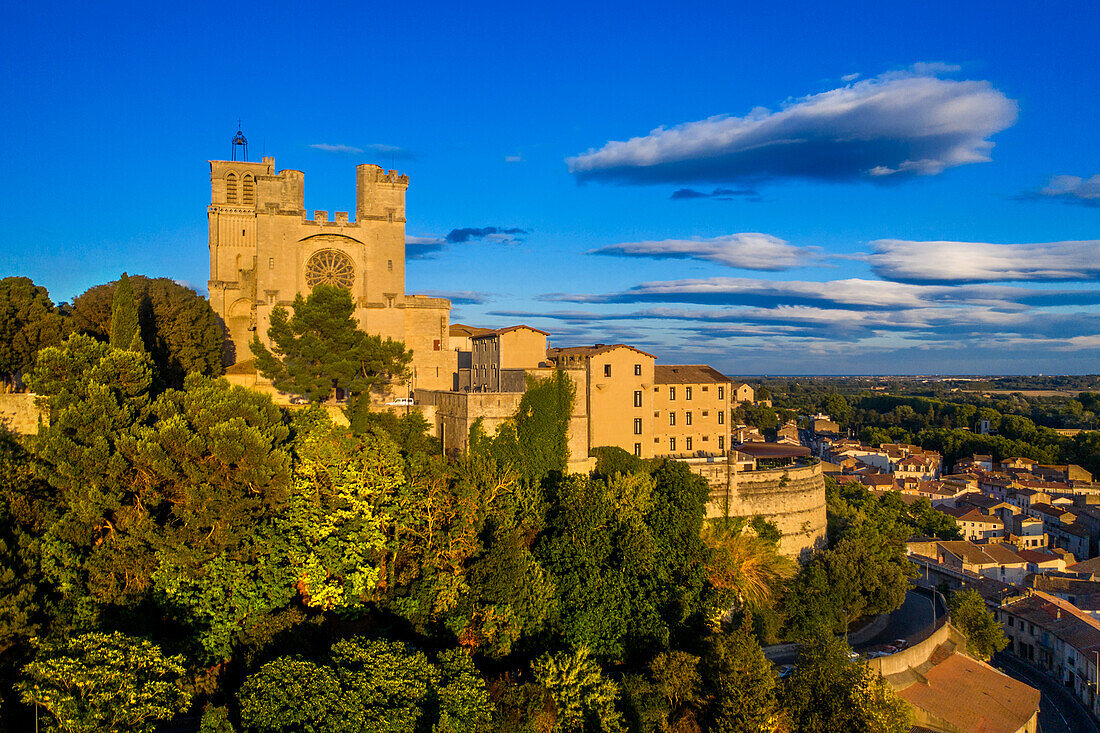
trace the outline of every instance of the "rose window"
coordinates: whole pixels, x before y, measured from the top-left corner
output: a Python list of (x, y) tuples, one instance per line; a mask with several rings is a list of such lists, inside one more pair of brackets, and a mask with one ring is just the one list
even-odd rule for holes
[(341, 252), (333, 250), (323, 250), (316, 253), (306, 262), (306, 279), (308, 286), (312, 288), (319, 284), (330, 285), (351, 289), (354, 281), (354, 264), (348, 256)]

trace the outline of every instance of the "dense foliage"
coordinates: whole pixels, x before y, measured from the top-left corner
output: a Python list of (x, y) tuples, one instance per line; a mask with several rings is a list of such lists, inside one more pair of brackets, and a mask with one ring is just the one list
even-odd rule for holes
[(355, 305), (349, 290), (337, 286), (317, 285), (306, 298), (297, 293), (290, 315), (281, 305), (271, 310), (268, 334), (275, 351), (269, 351), (256, 336), (251, 346), (258, 370), (280, 390), (303, 396), (314, 402), (326, 401), (335, 388), (345, 392), (350, 399), (382, 388), (394, 380), (405, 377), (412, 355), (402, 343), (361, 331), (354, 316)]
[(9, 388), (17, 386), (22, 374), (34, 364), (37, 353), (42, 348), (56, 344), (61, 340), (64, 323), (61, 313), (56, 309), (45, 288), (35, 285), (30, 279), (23, 277), (7, 277), (0, 280), (0, 377)]
[(948, 600), (952, 623), (962, 631), (967, 640), (966, 650), (969, 655), (981, 660), (987, 660), (994, 654), (1007, 647), (1008, 641), (1004, 633), (1004, 629), (987, 607), (983, 598), (976, 590), (956, 590), (949, 595)]
[[(130, 288), (136, 314), (127, 313), (125, 330), (132, 333), (132, 318), (136, 317), (142, 347), (152, 356), (157, 386), (181, 387), (187, 374), (194, 372), (210, 376), (222, 374), (224, 339), (224, 326), (207, 301), (193, 290), (167, 278), (150, 278), (124, 275), (119, 281), (93, 287), (75, 299), (68, 311), (66, 329), (68, 333), (88, 334), (100, 340), (111, 341), (114, 326), (119, 320), (113, 307), (119, 288)], [(130, 341), (124, 344), (112, 343), (119, 348), (130, 348)]]

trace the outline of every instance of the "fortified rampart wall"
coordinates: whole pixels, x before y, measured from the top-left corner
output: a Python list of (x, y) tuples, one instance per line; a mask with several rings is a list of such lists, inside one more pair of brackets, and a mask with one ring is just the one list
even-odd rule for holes
[(725, 462), (703, 463), (688, 461), (693, 471), (707, 479), (711, 489), (707, 512), (707, 518), (760, 516), (776, 524), (782, 535), (779, 548), (784, 555), (802, 558), (826, 544), (826, 507), (824, 482), (820, 464), (798, 465), (782, 468), (747, 471), (737, 470), (735, 465)]
[(0, 427), (21, 435), (37, 434), (39, 425), (39, 419), (42, 412), (36, 403), (37, 395), (30, 393), (1, 393), (0, 398)]

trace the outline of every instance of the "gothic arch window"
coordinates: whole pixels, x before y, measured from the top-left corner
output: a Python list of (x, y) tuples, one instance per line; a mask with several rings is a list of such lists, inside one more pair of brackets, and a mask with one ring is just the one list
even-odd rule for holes
[(232, 203), (236, 203), (237, 199), (237, 177), (233, 172), (227, 174), (226, 179), (226, 194), (227, 202)]
[(245, 204), (254, 204), (254, 180), (251, 174), (245, 174), (242, 180), (242, 202)]
[(342, 252), (335, 250), (320, 250), (310, 257), (306, 264), (305, 272), (307, 284), (311, 289), (319, 284), (331, 285), (351, 289), (354, 281), (354, 264), (350, 257)]

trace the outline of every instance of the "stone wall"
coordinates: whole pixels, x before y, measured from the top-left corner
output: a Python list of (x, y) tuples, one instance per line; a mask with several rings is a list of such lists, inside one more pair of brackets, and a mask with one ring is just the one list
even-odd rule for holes
[(30, 393), (1, 393), (0, 398), (0, 426), (20, 435), (37, 434), (38, 430), (40, 415), (44, 418), (36, 403), (37, 395)]
[(693, 472), (706, 478), (711, 488), (710, 499), (707, 509), (707, 518), (760, 516), (776, 524), (782, 535), (779, 548), (783, 554), (794, 557), (805, 558), (816, 549), (824, 547), (826, 540), (826, 508), (824, 482), (820, 464), (799, 465), (783, 468), (748, 471), (736, 470), (736, 465), (726, 461), (702, 462), (687, 461)]

